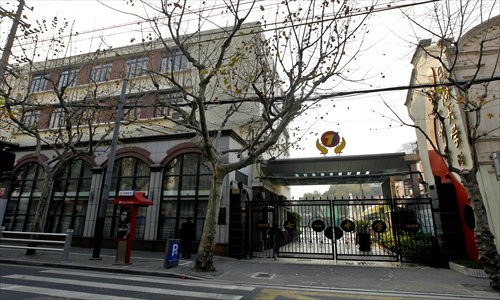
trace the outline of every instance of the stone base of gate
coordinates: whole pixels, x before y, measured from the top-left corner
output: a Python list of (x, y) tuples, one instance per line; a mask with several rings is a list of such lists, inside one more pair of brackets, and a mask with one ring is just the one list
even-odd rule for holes
[(450, 269), (451, 269), (468, 276), (480, 278), (488, 278), (488, 276), (484, 270), (482, 269), (476, 269), (470, 268), (457, 264), (453, 262), (449, 262), (449, 265)]

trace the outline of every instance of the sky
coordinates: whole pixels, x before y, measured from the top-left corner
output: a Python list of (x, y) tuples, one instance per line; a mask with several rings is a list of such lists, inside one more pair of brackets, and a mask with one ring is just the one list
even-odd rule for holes
[[(402, 152), (403, 146), (416, 141), (415, 129), (401, 124), (384, 102), (392, 108), (396, 114), (406, 122), (411, 123), (405, 103), (407, 90), (381, 93), (372, 93), (323, 101), (319, 107), (296, 119), (292, 127), (300, 126), (300, 130), (294, 131), (295, 137), (300, 137), (300, 150), (291, 151), (291, 157), (317, 157), (322, 155), (316, 147), (316, 141), (325, 131), (335, 131), (346, 140), (346, 146), (341, 155), (352, 155)], [(399, 10), (373, 14), (369, 21), (370, 33), (364, 36), (363, 49), (354, 63), (354, 78), (364, 78), (363, 83), (343, 83), (332, 88), (332, 92), (369, 89), (383, 87), (400, 86), (409, 85), (412, 68), (411, 58), (416, 48), (415, 44), (420, 39), (430, 37), (415, 31)], [(137, 24), (137, 17), (110, 9), (111, 7), (130, 12), (143, 11), (136, 1), (124, 0), (85, 1), (41, 0), (26, 0), (27, 5), (34, 9), (24, 11), (30, 23), (43, 17), (49, 20), (56, 16), (74, 23), (74, 31), (79, 32), (77, 37), (79, 43), (71, 49), (76, 53), (87, 53), (101, 41), (114, 47), (129, 44), (132, 36), (137, 39), (141, 38), (140, 28)], [(292, 196), (299, 197), (305, 192), (324, 191), (329, 187), (321, 186), (310, 186), (306, 187), (292, 187)], [(204, 24), (204, 28), (212, 27), (224, 20), (223, 13), (214, 14)], [(433, 7), (428, 4), (406, 10), (413, 14), (423, 16), (424, 12)], [(271, 12), (280, 1), (259, 1), (259, 5)], [(9, 23), (1, 22), (0, 42), (4, 43)], [(1, 0), (2, 5), (11, 5), (17, 1)], [(382, 0), (378, 3), (393, 4), (393, 0)], [(214, 0), (207, 0), (210, 5), (218, 5)], [(255, 16), (256, 20), (263, 14), (261, 9), (260, 14)], [(396, 1), (400, 4), (414, 1)], [(336, 155), (330, 150), (329, 156)]]

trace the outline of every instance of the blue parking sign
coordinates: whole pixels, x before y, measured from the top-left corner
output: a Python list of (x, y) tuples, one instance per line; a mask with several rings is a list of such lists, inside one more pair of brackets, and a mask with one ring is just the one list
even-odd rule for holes
[(180, 240), (178, 239), (168, 239), (167, 241), (166, 254), (164, 265), (165, 268), (169, 268), (178, 266), (180, 253)]

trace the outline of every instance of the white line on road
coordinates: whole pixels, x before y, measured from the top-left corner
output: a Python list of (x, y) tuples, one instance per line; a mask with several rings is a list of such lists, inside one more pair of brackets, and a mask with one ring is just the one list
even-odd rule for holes
[(238, 300), (242, 298), (242, 296), (236, 295), (231, 295), (216, 293), (200, 292), (166, 289), (138, 286), (108, 283), (104, 282), (88, 282), (80, 280), (76, 280), (59, 278), (51, 278), (36, 276), (15, 274), (13, 275), (2, 276), (5, 278), (52, 283), (64, 285), (64, 284), (89, 287), (96, 288), (111, 289), (125, 291), (141, 292), (148, 293), (188, 297), (210, 299), (233, 300)]
[(0, 290), (9, 290), (11, 291), (28, 293), (32, 294), (45, 295), (53, 297), (59, 297), (65, 299), (73, 299), (96, 300), (142, 300), (139, 298), (121, 297), (117, 296), (97, 294), (81, 292), (69, 291), (64, 290), (39, 287), (28, 286), (7, 284), (3, 284), (0, 286)]
[(43, 273), (58, 274), (63, 275), (78, 276), (82, 276), (94, 278), (101, 278), (116, 279), (133, 281), (166, 284), (172, 284), (184, 286), (194, 287), (202, 287), (222, 289), (233, 290), (253, 291), (256, 288), (252, 287), (234, 285), (232, 284), (228, 285), (214, 284), (206, 283), (194, 280), (190, 280), (168, 279), (162, 279), (149, 277), (131, 276), (125, 274), (113, 275), (94, 272), (67, 271), (63, 270), (56, 270), (50, 269), (41, 271)]

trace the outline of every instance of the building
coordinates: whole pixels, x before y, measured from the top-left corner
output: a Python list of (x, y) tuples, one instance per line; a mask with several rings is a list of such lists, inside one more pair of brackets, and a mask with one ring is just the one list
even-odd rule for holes
[[(48, 189), (50, 202), (44, 214), (44, 231), (49, 232), (64, 232), (69, 228), (74, 229), (74, 244), (88, 246), (92, 241), (108, 159), (111, 130), (116, 119), (116, 108), (124, 83), (123, 78), (127, 78), (124, 118), (121, 125), (105, 222), (103, 246), (113, 247), (117, 229), (119, 208), (111, 202), (120, 190), (143, 191), (154, 206), (139, 209), (135, 247), (163, 251), (166, 239), (177, 238), (181, 224), (186, 217), (193, 217), (196, 229), (196, 240), (201, 237), (210, 189), (211, 172), (203, 163), (201, 152), (192, 142), (193, 132), (179, 123), (179, 112), (174, 109), (186, 105), (186, 95), (178, 92), (175, 85), (160, 75), (167, 72), (188, 91), (196, 88), (199, 78), (183, 53), (170, 41), (163, 43), (158, 41), (41, 62), (36, 64), (19, 66), (20, 76), (11, 83), (18, 101), (18, 117), (26, 127), (22, 130), (12, 124), (10, 132), (1, 132), (9, 140), (19, 145), (13, 170), (15, 179), (10, 190), (3, 225), (7, 230), (30, 231), (47, 175), (46, 168), (55, 168), (69, 156), (70, 161), (57, 171), (52, 186)], [(211, 88), (213, 101), (221, 101), (207, 108), (207, 119), (211, 130), (217, 134), (217, 145), (222, 149), (239, 149), (244, 144), (248, 126), (262, 115), (262, 106), (253, 102), (243, 103), (230, 114), (232, 96), (239, 93), (234, 89), (229, 93), (232, 78), (225, 74), (219, 74)], [(231, 173), (224, 181), (224, 194), (218, 223), (216, 254), (227, 254), (230, 239), (229, 220), (230, 191), (235, 188), (248, 190), (244, 200), (251, 199), (255, 191), (265, 194), (286, 196), (289, 189), (253, 181), (255, 166), (250, 166)], [(197, 37), (197, 42), (188, 44), (187, 49), (191, 55), (204, 58), (207, 65), (216, 60), (211, 49), (224, 33), (220, 30), (202, 32)], [(244, 25), (231, 45), (230, 51), (237, 52), (238, 47), (252, 46), (258, 48), (261, 34), (255, 24)], [(233, 67), (250, 72), (256, 65), (255, 61), (240, 55), (237, 60), (226, 62)], [(88, 150), (86, 155), (71, 157), (71, 147)], [(229, 161), (237, 160), (236, 154), (225, 154), (223, 159)], [(41, 142), (39, 155), (33, 155), (37, 150), (37, 140)], [(39, 138), (35, 139), (29, 130), (35, 131)], [(70, 136), (77, 142), (65, 143)], [(284, 133), (283, 143), (288, 139)]]
[[(443, 249), (453, 256), (465, 256), (471, 259), (477, 259), (478, 253), (474, 238), (474, 215), (468, 199), (468, 195), (456, 173), (449, 172), (447, 164), (438, 152), (448, 148), (455, 167), (467, 169), (471, 166), (471, 147), (475, 147), (477, 158), (479, 188), (487, 211), (490, 227), (495, 237), (496, 247), (500, 250), (500, 195), (499, 170), (494, 167), (500, 146), (499, 108), (500, 104), (498, 93), (500, 86), (498, 79), (500, 72), (499, 64), (500, 48), (500, 16), (496, 16), (465, 33), (457, 42), (455, 47), (442, 41), (433, 44), (430, 40), (422, 40), (412, 59), (414, 67), (410, 85), (419, 85), (445, 83), (448, 76), (459, 82), (474, 78), (485, 81), (471, 86), (468, 97), (482, 105), (479, 117), (473, 109), (465, 110), (459, 98), (464, 96), (453, 86), (449, 88), (444, 87), (415, 89), (409, 91), (406, 103), (410, 115), (416, 125), (423, 129), (427, 137), (417, 129), (418, 148), (420, 152), (425, 180), (429, 183), (440, 212), (437, 219)], [(477, 117), (480, 121), (476, 130), (479, 138), (474, 144), (468, 143), (467, 132)], [(434, 113), (436, 108), (444, 117), (444, 122), (440, 122)], [(439, 101), (429, 101), (432, 95), (438, 95)], [(445, 70), (453, 65), (451, 75)]]

